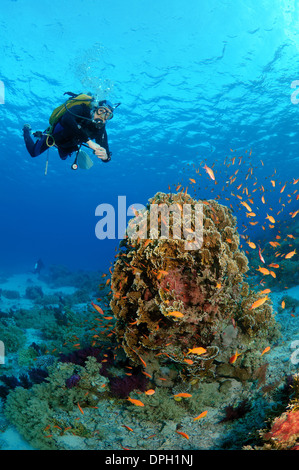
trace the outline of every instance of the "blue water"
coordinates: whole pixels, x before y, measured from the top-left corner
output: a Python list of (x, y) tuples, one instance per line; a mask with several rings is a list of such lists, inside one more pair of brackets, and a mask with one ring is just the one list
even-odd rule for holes
[[(187, 164), (223, 162), (231, 147), (240, 154), (252, 148), (252, 162), (264, 161), (259, 175), (263, 178), (276, 168), (278, 181), (291, 181), (298, 169), (298, 105), (291, 103), (292, 82), (298, 79), (298, 1), (249, 1), (189, 0), (187, 4), (181, 0), (147, 2), (138, 0), (101, 2), (94, 0), (63, 2), (44, 0), (40, 8), (34, 0), (1, 0), (1, 54), (0, 77), (4, 85), (5, 103), (0, 105), (1, 121), (1, 237), (0, 252), (1, 268), (15, 271), (30, 268), (37, 258), (41, 256), (46, 264), (65, 264), (71, 268), (106, 269), (110, 266), (118, 240), (99, 241), (95, 235), (95, 208), (101, 203), (110, 203), (117, 210), (117, 196), (126, 195), (128, 205), (135, 203), (143, 204), (158, 191), (167, 192), (167, 187), (194, 176), (184, 171)], [(34, 130), (44, 130), (53, 109), (64, 101), (64, 91), (83, 92), (91, 91), (108, 100), (122, 103), (107, 126), (112, 160), (107, 164), (97, 161), (91, 170), (71, 171), (72, 160), (61, 161), (55, 149), (50, 149), (48, 173), (45, 177), (46, 153), (33, 160), (26, 151), (22, 137), (22, 125), (29, 122)], [(199, 197), (210, 198), (210, 194), (202, 188)]]

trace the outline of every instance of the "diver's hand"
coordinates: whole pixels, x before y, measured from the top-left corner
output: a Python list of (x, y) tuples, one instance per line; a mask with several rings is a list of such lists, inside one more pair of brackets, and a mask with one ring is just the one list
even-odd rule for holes
[(94, 154), (99, 158), (103, 160), (107, 160), (108, 158), (108, 156), (106, 150), (98, 144), (91, 141), (88, 141), (87, 143), (90, 148), (92, 149)]

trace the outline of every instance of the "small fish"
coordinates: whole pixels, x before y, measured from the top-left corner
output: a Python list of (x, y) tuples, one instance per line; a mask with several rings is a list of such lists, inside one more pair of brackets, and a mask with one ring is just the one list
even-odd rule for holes
[(127, 400), (131, 402), (133, 404), (137, 406), (141, 406), (141, 407), (145, 406), (144, 403), (143, 404), (140, 400), (136, 399), (132, 399), (131, 397), (128, 397)]
[(168, 312), (168, 313), (164, 315), (166, 316), (173, 316), (177, 318), (180, 318), (184, 316), (185, 315), (178, 311), (173, 311), (172, 312)]
[(296, 250), (293, 251), (288, 253), (285, 257), (285, 259), (289, 259), (293, 257), (296, 253)]
[(194, 421), (198, 420), (206, 416), (208, 412), (209, 411), (204, 411), (195, 418), (193, 418), (193, 422)]
[(286, 186), (286, 184), (281, 188), (280, 193), (282, 193), (283, 192)]
[(189, 178), (190, 182), (194, 184), (196, 183), (196, 180), (191, 178)]
[(150, 389), (146, 391), (145, 390), (145, 394), (149, 396), (153, 395), (155, 392), (155, 390), (154, 389)]
[(286, 308), (285, 307), (285, 301), (283, 300), (281, 304), (282, 309)]
[(148, 373), (144, 371), (141, 371), (143, 374), (151, 379), (152, 379), (152, 376)]
[(261, 354), (261, 356), (269, 351), (270, 351), (271, 347), (270, 349), (270, 346), (269, 346), (265, 348)]
[(247, 242), (249, 246), (253, 249), (257, 248), (256, 247), (256, 245), (252, 242), (249, 241)]
[(189, 359), (184, 359), (184, 363), (185, 362), (189, 365), (191, 365), (195, 362)]
[(259, 259), (260, 257), (261, 262), (265, 263), (265, 261), (262, 255), (262, 252), (260, 247), (258, 244)]
[(249, 212), (251, 213), (246, 213), (246, 216), (249, 217), (254, 217), (257, 215), (253, 212)]
[(250, 212), (252, 212), (252, 210), (250, 206), (245, 202), (242, 201), (241, 204)]
[(275, 224), (275, 219), (271, 216), (269, 216), (268, 213), (266, 219), (268, 219), (271, 223)]
[(192, 394), (181, 392), (183, 393), (179, 393), (175, 395), (172, 396), (177, 397), (187, 398), (192, 397)]
[(77, 403), (77, 405), (81, 413), (84, 414), (84, 412), (81, 407), (79, 403)]
[(134, 432), (133, 429), (126, 425), (122, 425), (122, 427), (124, 427), (128, 430), (132, 432)]
[(207, 173), (213, 181), (214, 179), (215, 181), (215, 177), (212, 169), (210, 168), (205, 164), (203, 168), (205, 169)]
[(260, 291), (260, 294), (267, 294), (271, 292), (271, 289), (266, 289), (262, 291)]
[(258, 271), (265, 275), (269, 275), (270, 273), (270, 271), (269, 270), (265, 268), (259, 267), (260, 268), (256, 270)]
[(103, 315), (104, 313), (102, 309), (97, 305), (95, 303), (91, 302), (91, 304), (98, 312), (99, 313)]
[(189, 437), (185, 432), (177, 431), (176, 432), (184, 437), (184, 438), (189, 439)]
[(157, 278), (158, 280), (162, 278), (161, 277), (168, 274), (168, 271), (163, 270), (159, 270), (158, 273)]
[(262, 305), (266, 302), (267, 299), (268, 301), (268, 296), (266, 296), (254, 302), (250, 308), (250, 309), (254, 309), (257, 308)]
[(236, 358), (242, 354), (240, 354), (238, 353), (236, 349), (236, 351), (234, 355), (230, 357), (229, 362), (231, 364), (232, 364), (238, 359)]
[(205, 349), (201, 347), (195, 347), (197, 348), (189, 349), (187, 354), (195, 354), (200, 355), (206, 352), (206, 349)]

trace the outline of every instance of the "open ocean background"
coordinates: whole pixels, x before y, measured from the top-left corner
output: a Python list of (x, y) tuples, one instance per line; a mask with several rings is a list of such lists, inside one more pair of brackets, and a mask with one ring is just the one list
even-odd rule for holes
[[(252, 149), (252, 164), (259, 163), (254, 173), (260, 182), (271, 176), (276, 168), (276, 182), (291, 182), (298, 170), (298, 106), (295, 102), (297, 85), (290, 86), (298, 79), (299, 17), (298, 1), (282, 0), (241, 1), (201, 0), (155, 0), (148, 2), (138, 0), (101, 2), (97, 0), (79, 0), (60, 2), (56, 0), (1, 0), (0, 30), (1, 34), (0, 48), (1, 52), (0, 74), (5, 103), (0, 105), (1, 127), (0, 133), (1, 201), (0, 265), (3, 272), (19, 272), (32, 268), (37, 258), (41, 257), (46, 265), (61, 264), (74, 269), (107, 269), (113, 261), (118, 240), (98, 240), (95, 235), (96, 218), (95, 209), (99, 204), (110, 203), (118, 217), (118, 196), (126, 196), (127, 206), (138, 203), (143, 204), (158, 191), (168, 192), (168, 187), (181, 183), (186, 186), (195, 173), (188, 170), (193, 164), (197, 168), (203, 161), (214, 168), (218, 182), (217, 191), (206, 176), (196, 196), (208, 199), (218, 194), (227, 177), (223, 172), (225, 156), (231, 157), (231, 148), (239, 156)], [(65, 91), (82, 92), (93, 91), (113, 102), (122, 102), (107, 128), (112, 159), (107, 165), (97, 160), (91, 170), (71, 171), (72, 158), (61, 162), (55, 149), (49, 151), (48, 175), (44, 174), (47, 153), (32, 160), (23, 144), (22, 129), (24, 123), (30, 123), (33, 130), (46, 130), (51, 111), (63, 102)], [(294, 210), (295, 204), (292, 200), (289, 209)], [(273, 210), (276, 202), (269, 200)]]

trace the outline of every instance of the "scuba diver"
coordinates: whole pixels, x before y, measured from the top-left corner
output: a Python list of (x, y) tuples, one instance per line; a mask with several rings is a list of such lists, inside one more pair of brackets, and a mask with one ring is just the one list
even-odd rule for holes
[(40, 274), (41, 270), (42, 269), (44, 268), (44, 264), (41, 259), (38, 259), (36, 263), (35, 264), (33, 272), (35, 274)]
[[(35, 157), (41, 154), (53, 146), (57, 147), (60, 158), (64, 160), (74, 152), (77, 152), (75, 162), (72, 166), (73, 169), (77, 169), (76, 161), (82, 145), (90, 148), (96, 156), (104, 162), (110, 161), (112, 153), (109, 150), (107, 133), (105, 127), (106, 122), (112, 119), (114, 110), (121, 104), (119, 103), (114, 105), (107, 100), (97, 101), (89, 94), (81, 94), (77, 95), (67, 91), (65, 94), (72, 96), (68, 100), (53, 111), (49, 119), (50, 127), (44, 132), (38, 131), (32, 134), (38, 139), (34, 142), (31, 136), (31, 125), (25, 124), (23, 128), (23, 134), (25, 145), (31, 157)], [(86, 155), (89, 158), (85, 152), (80, 152)]]

